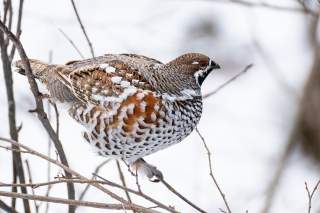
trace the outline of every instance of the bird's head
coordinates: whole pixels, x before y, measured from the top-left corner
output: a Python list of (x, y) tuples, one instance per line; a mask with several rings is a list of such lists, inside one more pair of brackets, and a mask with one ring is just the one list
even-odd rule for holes
[(199, 53), (188, 53), (180, 56), (159, 68), (159, 73), (161, 77), (157, 81), (157, 87), (162, 92), (175, 94), (176, 96), (187, 97), (197, 97), (201, 96), (201, 86), (204, 81), (209, 74), (215, 69), (219, 69), (221, 67), (207, 56)]
[(220, 69), (220, 65), (219, 65), (207, 56), (199, 53), (189, 53), (182, 55), (181, 55), (173, 61), (183, 67), (183, 71), (188, 75), (192, 76), (198, 85), (201, 86), (204, 81), (209, 74), (210, 74), (212, 70), (216, 69)]

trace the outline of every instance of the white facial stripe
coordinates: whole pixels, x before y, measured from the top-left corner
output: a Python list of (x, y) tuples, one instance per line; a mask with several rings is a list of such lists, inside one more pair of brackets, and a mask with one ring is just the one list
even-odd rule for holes
[(209, 63), (209, 65), (205, 68), (207, 69), (197, 71), (196, 73), (195, 71), (194, 77), (195, 77), (198, 84), (199, 84), (198, 79), (200, 78), (198, 77), (203, 77), (209, 70), (211, 68), (210, 64), (211, 66), (212, 61), (210, 58)]

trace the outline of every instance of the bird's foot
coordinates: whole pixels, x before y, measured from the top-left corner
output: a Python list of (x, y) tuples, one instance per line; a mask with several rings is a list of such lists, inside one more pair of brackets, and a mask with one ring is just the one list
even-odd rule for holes
[(163, 180), (163, 175), (161, 171), (156, 168), (156, 167), (152, 165), (147, 163), (143, 158), (141, 158), (135, 161), (135, 162), (131, 164), (131, 167), (133, 167), (133, 171), (135, 171), (140, 172), (144, 174), (148, 177), (151, 182), (161, 182), (159, 181)]

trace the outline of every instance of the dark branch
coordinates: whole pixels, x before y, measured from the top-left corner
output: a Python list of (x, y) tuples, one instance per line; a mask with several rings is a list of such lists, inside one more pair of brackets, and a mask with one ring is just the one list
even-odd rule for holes
[(1, 209), (6, 212), (9, 213), (18, 213), (13, 209), (4, 202), (1, 200), (0, 201), (0, 209)]
[[(11, 62), (10, 58), (8, 54), (8, 43), (6, 40), (9, 38), (2, 32), (0, 32), (0, 42), (1, 56), (4, 76), (6, 89), (8, 108), (8, 116), (10, 136), (12, 140), (18, 141), (18, 131), (16, 123), (16, 110), (14, 93), (13, 88), (13, 80), (12, 75)], [(21, 183), (25, 183), (25, 176), (22, 162), (21, 158), (21, 154), (18, 152), (12, 152), (12, 161), (13, 179), (13, 183), (17, 183), (17, 176)], [(11, 26), (11, 22), (13, 14), (12, 9), (11, 1), (6, 1), (6, 7), (9, 12), (5, 12), (5, 16), (9, 15), (9, 25)], [(23, 200), (24, 210), (26, 212), (30, 212), (30, 206), (28, 200)], [(15, 198), (13, 198), (11, 205), (14, 210), (15, 207)], [(22, 193), (27, 193), (26, 187), (21, 187)], [(16, 187), (12, 187), (12, 193), (17, 191)], [(12, 149), (18, 149), (20, 148), (12, 145)], [(20, 6), (18, 11), (22, 11), (22, 6)], [(19, 12), (19, 20), (20, 18), (22, 12)], [(4, 20), (8, 19), (7, 17), (4, 17)], [(22, 5), (22, 3), (19, 4)]]
[[(38, 117), (44, 127), (54, 143), (57, 151), (59, 155), (61, 162), (68, 167), (68, 162), (61, 143), (57, 135), (51, 125), (47, 117), (47, 115), (44, 111), (43, 103), (41, 98), (39, 95), (39, 90), (31, 70), (30, 64), (27, 56), (24, 50), (22, 45), (17, 37), (0, 21), (0, 28), (13, 43), (16, 47), (19, 54), (25, 70), (31, 90), (33, 94), (35, 100)], [(67, 183), (68, 195), (68, 199), (74, 199), (75, 197), (74, 185), (71, 183)], [(69, 212), (72, 213), (74, 212), (74, 207), (69, 205)], [(65, 172), (67, 177), (72, 177), (66, 170)]]

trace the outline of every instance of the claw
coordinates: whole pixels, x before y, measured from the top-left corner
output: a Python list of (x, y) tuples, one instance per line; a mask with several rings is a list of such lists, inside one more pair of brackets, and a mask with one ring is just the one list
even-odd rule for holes
[(161, 171), (156, 168), (156, 167), (152, 165), (147, 163), (144, 159), (141, 158), (137, 160), (130, 166), (136, 167), (137, 171), (140, 172), (144, 173), (148, 178), (151, 182), (160, 182), (162, 179), (163, 181), (163, 175)]

